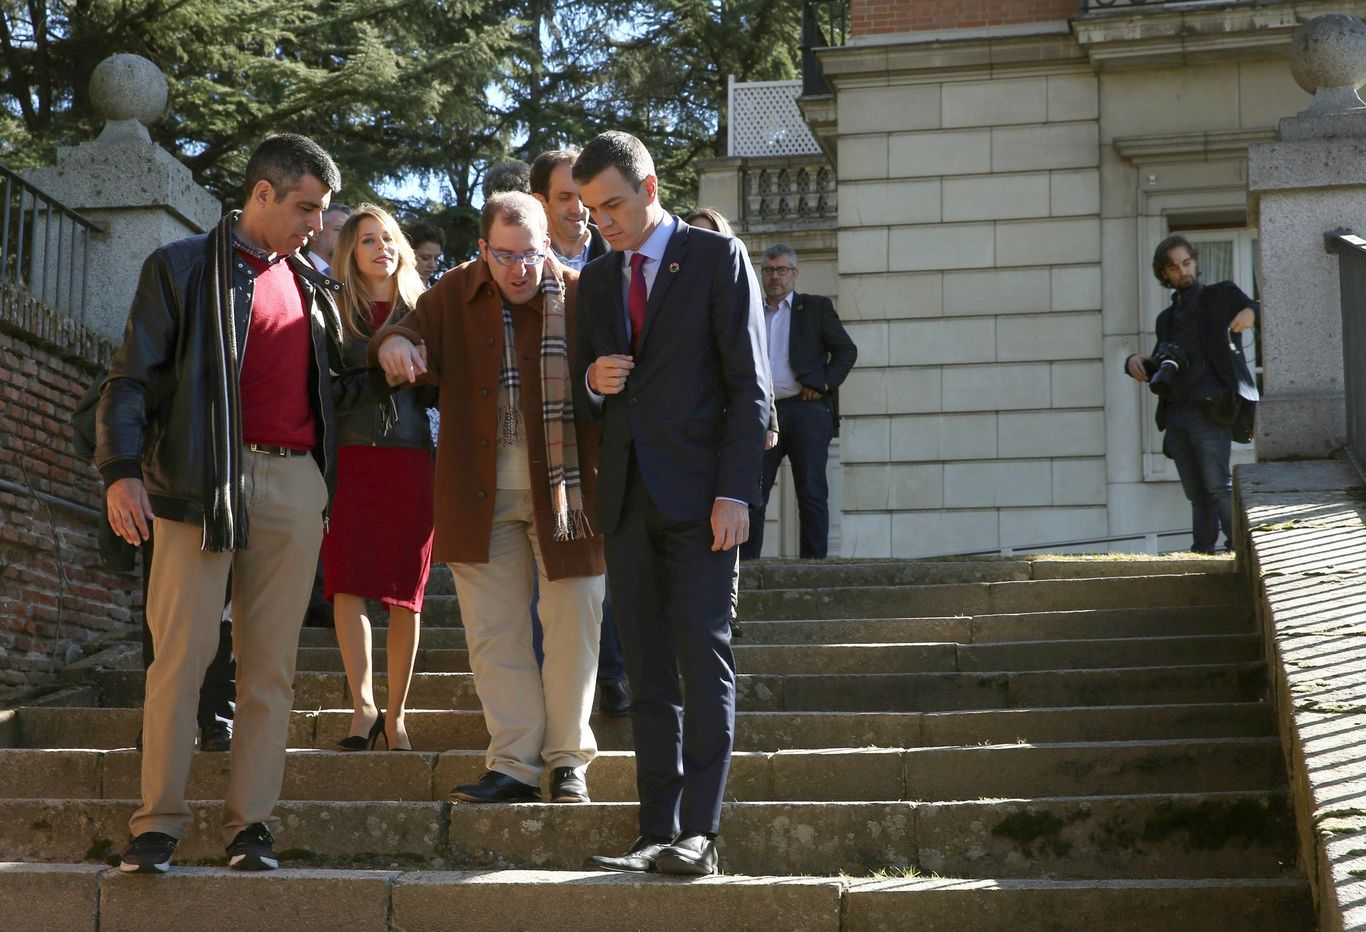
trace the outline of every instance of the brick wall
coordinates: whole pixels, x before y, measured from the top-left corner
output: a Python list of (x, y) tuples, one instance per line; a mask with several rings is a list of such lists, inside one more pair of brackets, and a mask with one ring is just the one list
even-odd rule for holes
[(73, 443), (72, 413), (79, 398), (112, 351), (108, 343), (23, 294), (0, 285), (0, 649), (0, 697), (19, 689), (55, 682), (63, 664), (78, 656), (93, 642), (131, 624), (141, 591), (137, 576), (106, 573), (98, 564), (96, 516), (35, 497), (29, 489), (102, 513), (102, 489), (95, 469), (77, 455)]
[(850, 35), (859, 36), (931, 30), (985, 27), (1064, 19), (1081, 13), (1082, 0), (851, 0)]

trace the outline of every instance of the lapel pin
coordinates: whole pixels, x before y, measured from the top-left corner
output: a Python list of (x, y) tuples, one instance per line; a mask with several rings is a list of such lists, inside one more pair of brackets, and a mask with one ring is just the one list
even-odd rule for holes
[(669, 265), (668, 271), (672, 274), (679, 272), (680, 267), (679, 262), (674, 262)]

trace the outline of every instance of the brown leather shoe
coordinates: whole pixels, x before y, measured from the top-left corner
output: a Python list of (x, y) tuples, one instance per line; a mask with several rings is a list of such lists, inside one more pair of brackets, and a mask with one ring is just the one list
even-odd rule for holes
[(622, 856), (591, 856), (585, 862), (585, 869), (625, 872), (656, 872), (655, 858), (669, 843), (668, 839), (651, 838), (643, 835), (638, 837), (628, 850)]

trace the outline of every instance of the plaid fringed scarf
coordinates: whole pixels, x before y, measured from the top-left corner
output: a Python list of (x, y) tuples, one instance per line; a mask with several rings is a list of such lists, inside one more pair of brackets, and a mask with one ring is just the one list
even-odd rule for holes
[(233, 302), (233, 229), (240, 212), (229, 212), (209, 236), (209, 276), (213, 286), (213, 303), (208, 312), (206, 357), (209, 361), (208, 423), (209, 457), (206, 472), (206, 504), (203, 517), (202, 549), (213, 553), (247, 547), (248, 523), (241, 478), (241, 408), (238, 347)]
[[(551, 505), (554, 516), (553, 538), (562, 541), (583, 539), (593, 535), (583, 502), (568, 359), (564, 295), (561, 282), (546, 268), (541, 285), (543, 299), (540, 365), (542, 392), (542, 415), (546, 444), (547, 466)], [(508, 406), (499, 410), (500, 445), (516, 444), (522, 435), (520, 379), (516, 364), (516, 345), (511, 310), (503, 304), (504, 347), (500, 383), (505, 391)]]

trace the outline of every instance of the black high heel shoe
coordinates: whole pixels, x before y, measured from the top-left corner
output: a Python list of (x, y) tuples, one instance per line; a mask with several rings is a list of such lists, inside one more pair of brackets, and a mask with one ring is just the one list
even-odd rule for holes
[(369, 749), (373, 750), (378, 736), (383, 734), (384, 730), (385, 712), (381, 710), (375, 722), (371, 727), (367, 735), (351, 735), (336, 742), (338, 748), (345, 751), (361, 751)]
[(385, 731), (386, 710), (381, 710), (378, 718), (375, 724), (371, 729), (368, 740), (368, 749), (372, 751), (376, 750), (376, 746), (381, 737), (385, 739), (386, 749), (388, 745), (387, 735)]
[[(381, 733), (383, 734), (387, 750), (394, 752), (410, 752), (413, 750), (411, 747), (403, 748), (391, 746), (387, 735), (387, 729), (381, 728)], [(381, 726), (383, 725), (385, 719), (385, 715), (381, 715)]]

